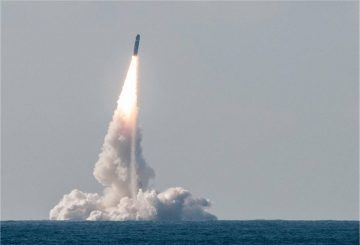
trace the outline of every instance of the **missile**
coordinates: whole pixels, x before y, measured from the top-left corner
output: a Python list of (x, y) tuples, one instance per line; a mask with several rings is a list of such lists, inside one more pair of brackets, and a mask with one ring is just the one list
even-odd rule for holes
[(140, 35), (138, 33), (136, 36), (134, 47), (133, 55), (136, 56), (138, 55), (138, 51), (140, 39)]

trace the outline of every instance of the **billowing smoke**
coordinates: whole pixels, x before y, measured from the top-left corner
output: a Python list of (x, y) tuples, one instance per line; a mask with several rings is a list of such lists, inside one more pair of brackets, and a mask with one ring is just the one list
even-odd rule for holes
[(191, 193), (181, 187), (170, 188), (162, 192), (149, 188), (149, 181), (156, 176), (154, 171), (146, 162), (142, 154), (140, 130), (137, 126), (137, 120), (138, 108), (137, 104), (138, 62), (138, 56), (133, 56), (127, 76), (115, 110), (106, 135), (99, 158), (95, 165), (93, 175), (105, 187), (102, 195), (95, 193), (85, 193), (76, 189), (63, 196), (62, 200), (50, 211), (50, 220), (212, 220), (217, 218), (206, 211), (212, 205), (206, 198), (194, 198)]

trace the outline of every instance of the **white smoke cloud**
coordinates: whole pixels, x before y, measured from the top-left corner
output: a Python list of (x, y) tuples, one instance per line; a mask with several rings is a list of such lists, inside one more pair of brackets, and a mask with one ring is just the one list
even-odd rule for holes
[(149, 188), (149, 181), (155, 177), (155, 172), (146, 162), (142, 154), (140, 129), (136, 126), (137, 112), (137, 57), (133, 57), (115, 112), (109, 126), (99, 158), (95, 165), (93, 173), (98, 182), (105, 187), (102, 195), (95, 193), (84, 193), (76, 189), (63, 196), (62, 200), (50, 211), (49, 219), (54, 220), (213, 220), (217, 217), (207, 212), (211, 205), (210, 201), (204, 198), (194, 198), (190, 192), (180, 187), (170, 188), (162, 192)]
[(158, 193), (154, 190), (143, 191), (139, 190), (136, 198), (125, 197), (121, 198), (120, 202), (113, 206), (105, 207), (103, 201), (104, 196), (100, 196), (97, 194), (84, 193), (78, 190), (74, 190), (70, 193), (64, 196), (62, 200), (50, 211), (50, 219), (55, 220), (110, 220), (114, 221), (135, 220), (212, 220), (217, 218), (215, 216), (203, 210), (211, 205), (207, 199), (201, 198), (193, 198), (190, 192), (180, 187), (166, 189), (164, 192)]

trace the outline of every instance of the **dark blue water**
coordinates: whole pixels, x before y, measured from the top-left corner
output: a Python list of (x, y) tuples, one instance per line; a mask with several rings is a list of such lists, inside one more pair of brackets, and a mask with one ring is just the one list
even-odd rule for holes
[(280, 244), (359, 244), (359, 221), (223, 221), (201, 222), (82, 222), (60, 221), (1, 221), (1, 244), (163, 244)]

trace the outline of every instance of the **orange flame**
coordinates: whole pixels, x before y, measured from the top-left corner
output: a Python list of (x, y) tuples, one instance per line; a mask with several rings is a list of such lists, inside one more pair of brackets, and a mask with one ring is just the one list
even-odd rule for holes
[(117, 102), (117, 110), (119, 110), (122, 115), (126, 118), (130, 118), (137, 110), (137, 94), (138, 72), (138, 58), (137, 56), (133, 56), (131, 62), (121, 93)]

